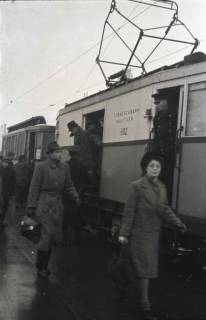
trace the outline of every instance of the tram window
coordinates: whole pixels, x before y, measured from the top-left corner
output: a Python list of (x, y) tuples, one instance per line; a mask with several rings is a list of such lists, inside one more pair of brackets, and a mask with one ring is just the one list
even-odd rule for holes
[(43, 133), (41, 132), (36, 134), (35, 143), (35, 147), (39, 149), (42, 147), (42, 143)]
[(25, 138), (26, 138), (24, 133), (22, 133), (21, 135), (20, 133), (19, 140), (20, 140), (19, 149), (20, 154), (24, 154), (24, 150)]
[(7, 154), (10, 149), (11, 139), (11, 137), (7, 137), (9, 138), (6, 138), (6, 144), (5, 142), (6, 147), (6, 151), (5, 156)]
[(15, 140), (15, 136), (12, 136), (11, 143), (11, 151), (14, 152)]
[(22, 133), (18, 135), (17, 151), (17, 155), (21, 155), (24, 154), (24, 147), (25, 135), (26, 134)]
[(206, 83), (203, 83), (198, 85), (191, 85), (189, 89), (188, 102), (187, 118), (186, 127), (186, 135), (189, 136), (206, 136), (206, 106), (205, 108), (206, 100)]
[(42, 146), (43, 134), (42, 132), (38, 132), (37, 134), (36, 132), (35, 139), (35, 148), (34, 152), (35, 152), (34, 156), (36, 160), (40, 160), (41, 158), (42, 150)]
[(17, 152), (17, 143), (18, 139), (17, 141), (18, 137), (16, 134), (14, 137), (14, 140), (13, 151), (16, 156)]

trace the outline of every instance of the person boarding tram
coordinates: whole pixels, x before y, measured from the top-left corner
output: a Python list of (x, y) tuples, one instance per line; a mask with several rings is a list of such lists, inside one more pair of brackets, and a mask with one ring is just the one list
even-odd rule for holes
[(85, 130), (80, 127), (76, 122), (72, 120), (67, 125), (68, 129), (71, 133), (70, 134), (71, 138), (73, 135), (74, 139), (74, 145), (78, 147), (79, 151), (77, 152), (75, 157), (78, 162), (87, 169), (88, 173), (89, 172), (93, 170), (93, 163), (91, 146), (90, 141), (90, 134), (88, 130)]
[(90, 181), (89, 185), (93, 190), (97, 190), (99, 186), (98, 187), (99, 182), (100, 160), (101, 155), (100, 149), (101, 151), (101, 142), (99, 137), (96, 132), (96, 126), (95, 122), (90, 123), (87, 130), (82, 129), (76, 122), (72, 120), (67, 124), (68, 130), (72, 133), (69, 135), (74, 137), (74, 146), (78, 147), (80, 150), (76, 153), (75, 158), (87, 171), (88, 177), (90, 177)]

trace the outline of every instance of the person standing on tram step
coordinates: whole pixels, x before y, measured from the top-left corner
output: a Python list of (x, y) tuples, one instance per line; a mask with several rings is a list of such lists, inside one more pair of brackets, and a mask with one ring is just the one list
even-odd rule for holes
[(167, 160), (167, 167), (165, 171), (166, 172), (162, 172), (162, 179), (166, 185), (168, 194), (169, 201), (171, 201), (172, 193), (173, 169), (174, 171), (175, 153), (176, 134), (177, 124), (177, 110), (176, 106), (177, 102), (174, 97), (163, 92), (161, 93), (153, 94), (154, 102), (156, 109), (155, 115), (153, 121), (153, 130), (154, 138), (150, 142), (149, 151), (157, 153), (164, 155)]
[(62, 244), (62, 231), (63, 209), (62, 195), (63, 193), (69, 197), (78, 207), (80, 204), (80, 198), (71, 180), (69, 166), (61, 162), (61, 153), (59, 145), (55, 141), (50, 143), (49, 142), (47, 149), (48, 159), (36, 165), (33, 176), (31, 181), (27, 203), (27, 215), (33, 218), (40, 223), (41, 231), (40, 239), (37, 245), (37, 260), (36, 264), (37, 268), (37, 273), (39, 276), (47, 278), (50, 273), (48, 269), (48, 265), (52, 248)]
[(172, 111), (170, 106), (169, 105), (168, 98), (166, 94), (160, 93), (159, 93), (151, 95), (154, 99), (154, 103), (156, 107), (156, 110), (155, 115), (153, 121), (154, 134), (154, 138), (152, 142), (152, 150), (149, 150), (153, 152), (159, 153), (166, 156), (171, 153), (171, 149), (174, 149), (174, 146), (176, 135), (174, 135), (174, 131), (176, 132), (177, 121), (174, 109), (172, 113)]
[(71, 132), (70, 136), (74, 136), (74, 145), (78, 147), (79, 147), (79, 151), (76, 155), (75, 157), (78, 162), (84, 167), (85, 167), (88, 173), (92, 180), (93, 168), (94, 170), (94, 164), (92, 154), (91, 144), (90, 139), (90, 132), (87, 130), (82, 129), (76, 122), (72, 120), (73, 121), (68, 122), (67, 126), (69, 131)]
[(131, 183), (130, 187), (129, 196), (126, 203), (122, 219), (119, 237), (119, 242), (123, 243), (129, 243), (129, 248), (132, 260), (135, 268), (138, 285), (138, 291), (139, 295), (138, 300), (138, 304), (139, 310), (142, 314), (142, 319), (154, 319), (150, 313), (149, 290), (149, 285), (150, 279), (158, 277), (158, 259), (159, 251), (160, 231), (162, 220), (174, 226), (182, 232), (186, 232), (187, 228), (175, 214), (168, 205), (165, 185), (160, 181), (159, 177), (164, 164), (164, 158), (157, 154), (149, 152), (142, 157), (141, 165), (143, 172), (143, 177), (138, 180)]

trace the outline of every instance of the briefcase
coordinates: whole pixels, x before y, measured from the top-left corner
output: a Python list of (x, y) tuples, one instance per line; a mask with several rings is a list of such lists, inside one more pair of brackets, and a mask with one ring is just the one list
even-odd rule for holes
[(113, 255), (110, 261), (109, 262), (108, 268), (109, 274), (115, 285), (117, 289), (120, 293), (124, 292), (126, 288), (132, 279), (134, 270), (133, 271), (133, 266), (129, 252), (129, 249), (128, 244), (124, 244), (118, 246), (117, 250)]
[(20, 234), (29, 240), (34, 244), (38, 243), (40, 238), (40, 224), (37, 222), (32, 218), (26, 216), (22, 219), (20, 227)]

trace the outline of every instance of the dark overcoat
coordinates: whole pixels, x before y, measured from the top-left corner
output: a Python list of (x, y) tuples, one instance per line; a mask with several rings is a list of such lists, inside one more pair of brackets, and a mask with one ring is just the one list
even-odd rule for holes
[(2, 187), (2, 174), (1, 165), (0, 167), (0, 216), (1, 214), (1, 210), (3, 202)]
[(26, 202), (26, 200), (28, 192), (30, 179), (31, 173), (31, 169), (29, 164), (25, 161), (23, 162), (18, 162), (18, 163), (14, 165), (14, 169), (16, 178), (15, 193), (15, 197), (18, 204)]
[(78, 162), (82, 165), (89, 170), (93, 169), (93, 161), (91, 145), (90, 138), (90, 134), (88, 130), (84, 130), (80, 127), (78, 125), (78, 129), (74, 136), (74, 145), (79, 147), (79, 151), (76, 155), (75, 157)]
[(138, 277), (143, 278), (154, 278), (158, 276), (158, 261), (159, 249), (160, 231), (162, 220), (168, 222), (177, 227), (179, 227), (182, 223), (178, 217), (176, 216), (168, 205), (167, 200), (167, 195), (165, 185), (159, 180), (155, 182), (145, 176), (137, 181), (132, 182), (130, 189), (129, 196), (125, 206), (125, 209), (123, 214), (120, 232), (120, 236), (124, 236), (129, 238), (129, 244), (131, 255)]
[(35, 213), (34, 217), (41, 225), (41, 237), (38, 246), (38, 250), (48, 251), (52, 246), (60, 244), (62, 239), (62, 229), (63, 211), (62, 194), (67, 195), (71, 200), (75, 200), (78, 196), (71, 179), (70, 174), (69, 166), (60, 162), (56, 164), (48, 160), (37, 165), (34, 171), (30, 187), (27, 204), (27, 208), (35, 208)]
[(2, 193), (4, 201), (5, 202), (7, 202), (14, 196), (16, 179), (15, 178), (15, 172), (13, 167), (14, 166), (9, 164), (7, 167), (5, 167), (1, 168), (2, 176)]

